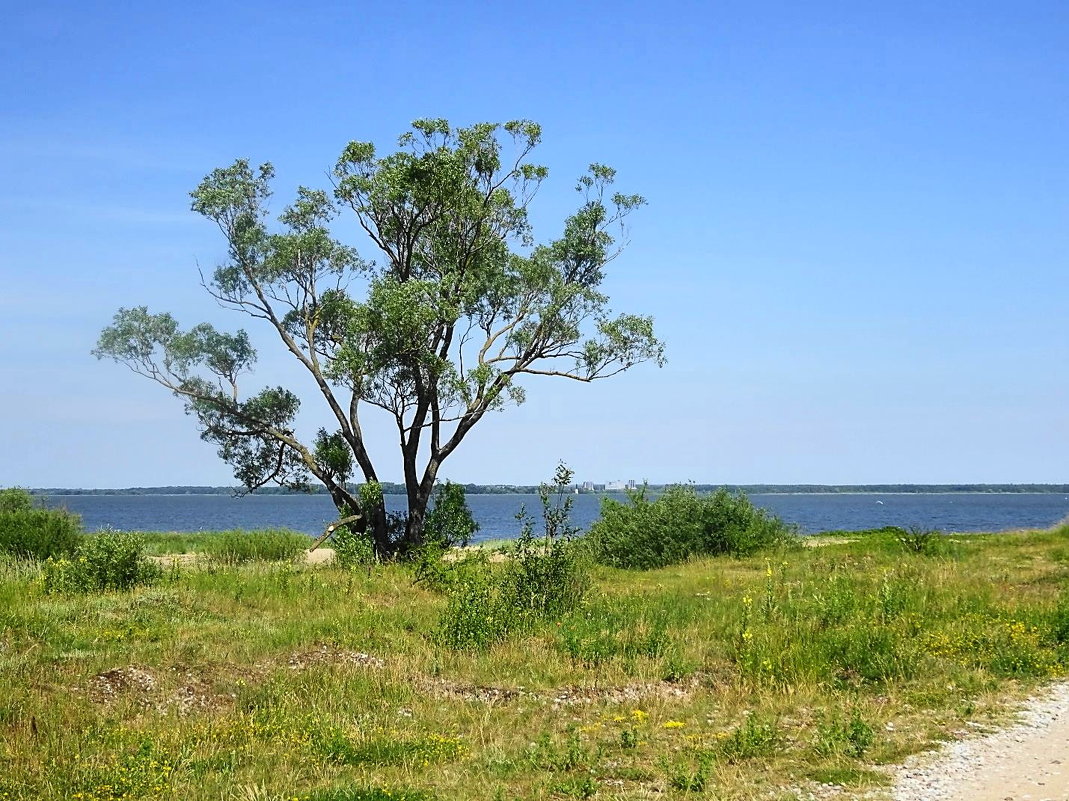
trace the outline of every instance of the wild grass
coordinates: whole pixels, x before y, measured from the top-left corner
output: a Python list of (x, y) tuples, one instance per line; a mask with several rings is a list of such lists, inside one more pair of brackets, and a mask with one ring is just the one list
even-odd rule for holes
[(265, 530), (235, 530), (204, 532), (159, 532), (141, 533), (146, 554), (160, 556), (183, 554), (200, 554), (218, 563), (233, 565), (256, 560), (276, 561), (281, 560), (294, 560), (310, 546), (312, 540), (302, 533), (284, 529)]
[(911, 553), (894, 540), (875, 538), (743, 558), (718, 557), (642, 572), (596, 567), (592, 587), (575, 610), (532, 624), (483, 650), (453, 650), (434, 636), (448, 599), (412, 582), (413, 572), (395, 564), (357, 572), (285, 562), (215, 563), (165, 574), (153, 587), (77, 595), (46, 594), (39, 565), (14, 558), (0, 561), (0, 781), (0, 799), (308, 799), (318, 801), (580, 798), (798, 798), (817, 781), (842, 784), (845, 797), (877, 790), (888, 780), (884, 767), (965, 727), (999, 720), (1010, 703), (1069, 667), (1069, 526), (1057, 531), (960, 537), (946, 554)]

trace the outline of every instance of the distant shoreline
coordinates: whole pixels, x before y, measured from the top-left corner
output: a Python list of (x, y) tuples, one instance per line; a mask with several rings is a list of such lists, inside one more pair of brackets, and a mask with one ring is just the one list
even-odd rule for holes
[[(940, 485), (936, 484), (860, 485), (734, 485), (688, 484), (698, 491), (712, 491), (722, 488), (757, 495), (885, 495), (952, 494), (1069, 494), (1069, 484), (1010, 484)], [(62, 488), (34, 488), (30, 490), (34, 495), (59, 496), (225, 496), (235, 494), (236, 487), (191, 486), (141, 487), (106, 489)], [(465, 492), (471, 495), (530, 495), (538, 492), (539, 486), (521, 485), (485, 485), (465, 484)], [(256, 495), (267, 496), (305, 495), (310, 494), (327, 495), (323, 488), (313, 488), (307, 493), (275, 488), (257, 490)], [(404, 486), (384, 483), (383, 490), (386, 495), (404, 495)], [(582, 490), (579, 494), (596, 495), (623, 495), (623, 490), (602, 490)], [(660, 492), (673, 485), (651, 484), (647, 488), (653, 492)]]

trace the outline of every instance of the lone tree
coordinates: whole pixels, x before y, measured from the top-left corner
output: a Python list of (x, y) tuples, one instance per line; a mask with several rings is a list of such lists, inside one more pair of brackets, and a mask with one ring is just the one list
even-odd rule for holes
[[(378, 157), (372, 143), (350, 142), (333, 170), (333, 193), (300, 187), (294, 202), (279, 215), (280, 230), (270, 231), (267, 211), (273, 168), (267, 163), (254, 170), (246, 159), (210, 173), (192, 193), (192, 209), (216, 223), (227, 240), (228, 256), (203, 286), (220, 304), (265, 322), (308, 373), (328, 408), (330, 422), (309, 441), (300, 440), (293, 424), (301, 401), (292, 390), (277, 386), (243, 398), (237, 382), (257, 356), (245, 331), (224, 334), (205, 322), (183, 332), (170, 314), (150, 314), (146, 307), (122, 308), (102, 332), (93, 354), (120, 362), (174, 392), (198, 420), (203, 440), (214, 442), (248, 493), (269, 483), (304, 489), (311, 475), (325, 486), (342, 516), (360, 516), (357, 522), (381, 555), (419, 541), (440, 466), (488, 411), (524, 401), (523, 376), (552, 376), (586, 382), (611, 376), (647, 360), (663, 364), (663, 345), (654, 335), (652, 318), (627, 314), (611, 316), (601, 286), (606, 264), (620, 252), (611, 230), (645, 201), (638, 195), (609, 194), (615, 170), (596, 163), (578, 181), (581, 207), (565, 221), (560, 238), (535, 245), (526, 210), (549, 170), (526, 160), (542, 138), (540, 126), (528, 120), (453, 128), (443, 119), (423, 119), (400, 137), (397, 152)], [(384, 411), (396, 424), (409, 509), (404, 533), (391, 532), (378, 483), (378, 473), (365, 447), (361, 413), (366, 406)], [(380, 261), (366, 261), (330, 235), (329, 224), (347, 206), (381, 255)], [(365, 482), (362, 490), (350, 482), (358, 470)]]

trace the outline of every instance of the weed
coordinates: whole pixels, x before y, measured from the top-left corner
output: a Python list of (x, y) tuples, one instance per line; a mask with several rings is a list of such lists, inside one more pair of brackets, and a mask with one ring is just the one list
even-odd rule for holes
[(732, 763), (754, 758), (767, 756), (771, 754), (781, 739), (777, 725), (774, 721), (762, 722), (753, 714), (748, 714), (744, 723), (716, 744), (712, 750), (719, 758)]
[(335, 560), (339, 567), (350, 570), (369, 567), (376, 562), (375, 549), (370, 535), (366, 533), (344, 525), (338, 527), (332, 534), (332, 544), (335, 551)]
[(672, 760), (662, 759), (661, 764), (668, 785), (673, 789), (686, 793), (703, 793), (708, 784), (711, 765), (711, 759), (707, 756), (694, 761)]
[[(491, 565), (484, 557), (469, 560), (451, 576), (447, 607), (438, 626), (438, 639), (456, 650), (478, 650), (503, 639), (513, 631), (528, 630), (538, 622), (556, 620), (577, 608), (588, 591), (591, 579), (579, 552), (570, 539), (574, 532), (568, 521), (571, 499), (560, 502), (572, 473), (560, 464), (555, 477), (555, 487), (543, 486), (540, 493), (546, 525), (544, 537), (535, 538), (532, 520), (523, 509), (517, 517), (522, 523), (522, 531), (507, 562), (498, 566)], [(555, 488), (560, 506), (553, 506), (550, 493)]]
[(412, 738), (406, 738), (391, 732), (381, 732), (355, 740), (338, 728), (328, 729), (324, 732), (317, 729), (311, 738), (314, 750), (329, 761), (348, 765), (393, 766), (398, 765), (423, 766), (455, 759), (464, 753), (464, 746), (458, 738), (452, 736), (428, 735)]
[(824, 756), (843, 755), (859, 759), (875, 742), (875, 732), (871, 725), (864, 721), (855, 708), (846, 722), (836, 717), (818, 724), (816, 749), (818, 753)]

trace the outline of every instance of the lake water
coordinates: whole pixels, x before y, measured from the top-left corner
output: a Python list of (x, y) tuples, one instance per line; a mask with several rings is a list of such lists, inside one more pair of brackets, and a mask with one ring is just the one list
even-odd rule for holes
[[(951, 493), (943, 494), (751, 494), (753, 503), (798, 526), (805, 534), (830, 530), (875, 528), (887, 525), (918, 526), (954, 532), (998, 531), (1016, 528), (1045, 528), (1069, 516), (1069, 497), (1052, 493), (1035, 494)], [(187, 531), (284, 527), (317, 536), (337, 515), (326, 495), (251, 496), (236, 498), (224, 495), (89, 496), (72, 495), (47, 497), (49, 505), (63, 506), (81, 515), (87, 531), (109, 526), (121, 530), (162, 531)], [(466, 498), (481, 529), (475, 540), (515, 536), (519, 529), (515, 516), (522, 506), (536, 514), (540, 507), (537, 495), (508, 495), (471, 495)], [(598, 517), (600, 496), (583, 494), (574, 497), (573, 523), (585, 529)], [(387, 496), (388, 507), (397, 511), (406, 507), (404, 496)]]

